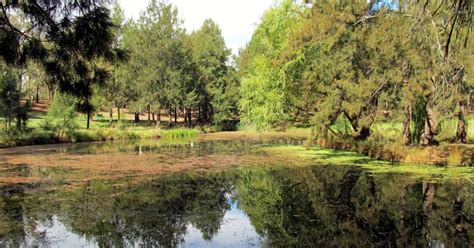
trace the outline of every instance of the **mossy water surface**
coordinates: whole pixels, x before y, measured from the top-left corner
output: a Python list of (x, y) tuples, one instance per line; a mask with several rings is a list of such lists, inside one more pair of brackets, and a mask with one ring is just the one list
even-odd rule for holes
[(301, 146), (287, 145), (289, 146), (271, 146), (263, 148), (266, 151), (272, 154), (286, 154), (289, 159), (301, 159), (305, 164), (309, 163), (325, 165), (342, 166), (357, 166), (374, 173), (403, 173), (413, 177), (419, 177), (432, 178), (433, 180), (459, 178), (465, 178), (469, 180), (474, 180), (474, 167), (442, 166), (398, 163), (394, 162), (376, 160), (364, 155), (353, 152), (345, 151), (341, 151), (316, 147), (308, 148)]

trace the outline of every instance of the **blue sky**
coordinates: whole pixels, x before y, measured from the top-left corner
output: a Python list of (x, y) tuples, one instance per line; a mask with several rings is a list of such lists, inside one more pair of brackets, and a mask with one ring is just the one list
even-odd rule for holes
[(398, 10), (399, 6), (398, 0), (379, 0), (372, 6), (372, 10), (376, 10), (375, 11), (384, 7), (385, 7), (392, 10)]
[[(225, 40), (228, 47), (236, 54), (239, 48), (245, 46), (250, 39), (265, 10), (274, 5), (275, 0), (169, 0), (168, 2), (172, 4), (178, 8), (179, 15), (184, 21), (184, 25), (188, 32), (198, 29), (206, 18), (211, 18), (220, 25)], [(127, 16), (130, 17), (138, 18), (141, 11), (145, 9), (149, 0), (119, 0), (119, 1)]]

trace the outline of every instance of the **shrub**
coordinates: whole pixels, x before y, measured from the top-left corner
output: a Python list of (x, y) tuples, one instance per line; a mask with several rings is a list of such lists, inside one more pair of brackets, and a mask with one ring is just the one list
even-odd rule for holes
[(114, 129), (102, 128), (103, 129), (98, 129), (96, 132), (96, 138), (99, 142), (100, 141), (114, 140), (115, 135), (115, 131)]
[(41, 125), (42, 129), (47, 132), (53, 132), (57, 134), (57, 138), (60, 140), (73, 139), (75, 131), (78, 127), (77, 120), (76, 104), (76, 100), (71, 97), (66, 95), (56, 94), (52, 102), (48, 113), (44, 121)]

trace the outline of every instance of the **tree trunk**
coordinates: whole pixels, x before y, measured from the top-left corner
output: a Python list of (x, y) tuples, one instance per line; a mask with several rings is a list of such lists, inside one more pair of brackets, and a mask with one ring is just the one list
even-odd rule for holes
[(152, 112), (152, 121), (155, 122), (155, 113)]
[(469, 114), (470, 111), (472, 111), (472, 100), (474, 96), (474, 90), (473, 91), (472, 89), (468, 95), (468, 100), (466, 110)]
[(198, 108), (197, 119), (198, 117), (198, 122), (202, 121), (202, 110), (200, 106)]
[(465, 144), (468, 143), (467, 135), (467, 131), (465, 117), (465, 110), (466, 108), (464, 104), (462, 102), (460, 105), (460, 109), (458, 115), (458, 122), (456, 136), (456, 142)]
[(434, 113), (433, 109), (427, 106), (427, 115), (426, 115), (423, 141), (423, 145), (431, 146), (438, 145), (439, 145), (439, 142), (435, 140), (436, 131), (437, 125), (436, 117)]
[(174, 109), (174, 119), (175, 121), (174, 120), (175, 124), (176, 125), (178, 121), (177, 122), (178, 114), (176, 106)]
[(16, 114), (16, 118), (17, 122), (16, 125), (17, 129), (21, 129), (22, 127), (22, 116), (21, 97), (22, 92), (23, 74), (23, 68), (20, 69), (19, 82), (19, 86), (18, 91), (19, 95), (17, 105)]
[(39, 101), (39, 87), (37, 87), (36, 90), (36, 99), (35, 101), (38, 105)]
[(169, 126), (172, 126), (173, 124), (172, 116), (172, 112), (171, 108), (168, 112), (169, 118)]
[(405, 109), (404, 113), (405, 115), (405, 119), (403, 123), (403, 137), (404, 145), (409, 146), (407, 145), (411, 145), (411, 128), (410, 130), (412, 112), (411, 110), (411, 106), (407, 106)]
[(151, 109), (149, 104), (147, 108), (148, 114), (148, 123), (152, 122), (151, 121)]
[(113, 107), (110, 107), (109, 110), (109, 125), (112, 125), (113, 121)]
[(188, 112), (187, 110), (189, 124), (192, 125), (192, 109), (188, 109)]
[(135, 114), (135, 120), (134, 118), (135, 123), (138, 123), (140, 120), (140, 113), (135, 112), (134, 116)]
[(156, 114), (157, 114), (157, 120), (156, 125), (159, 126), (161, 125), (161, 110), (159, 109)]
[[(18, 111), (17, 115), (16, 120), (16, 127), (17, 129), (21, 129), (22, 127), (22, 122), (21, 115)], [(17, 110), (19, 111), (21, 110)]]
[(118, 121), (119, 123), (121, 120), (121, 114), (120, 107), (117, 107)]
[(87, 122), (86, 129), (90, 129), (90, 113), (88, 110), (87, 115)]
[(437, 188), (436, 184), (431, 183), (427, 182), (423, 182), (422, 185), (423, 193), (422, 198), (423, 196), (423, 200), (422, 211), (423, 209), (422, 221), (421, 226), (422, 226), (421, 230), (423, 237), (427, 237), (429, 230), (428, 223), (431, 216), (432, 211), (435, 197), (435, 195)]
[(357, 141), (361, 141), (365, 140), (369, 137), (371, 133), (370, 131), (370, 127), (363, 126), (355, 137), (356, 142)]
[(186, 108), (183, 109), (184, 115), (183, 113), (184, 117), (184, 121), (187, 126), (188, 122), (188, 117), (187, 113)]

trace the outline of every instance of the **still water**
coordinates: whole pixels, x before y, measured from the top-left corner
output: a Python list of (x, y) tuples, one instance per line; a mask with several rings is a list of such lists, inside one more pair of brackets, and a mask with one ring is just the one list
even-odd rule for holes
[[(4, 159), (0, 176), (6, 178), (0, 185), (0, 247), (428, 247), (474, 247), (474, 188), (472, 177), (456, 176), (440, 178), (431, 175), (413, 176), (408, 173), (372, 172), (357, 166), (337, 166), (294, 161), (283, 154), (279, 157), (265, 153), (262, 147), (300, 144), (298, 140), (276, 140), (270, 141), (199, 141), (174, 144), (97, 144), (66, 146), (48, 146), (29, 149), (3, 150), (0, 154)], [(182, 169), (174, 171), (174, 165)], [(111, 177), (103, 171), (111, 171)]]

